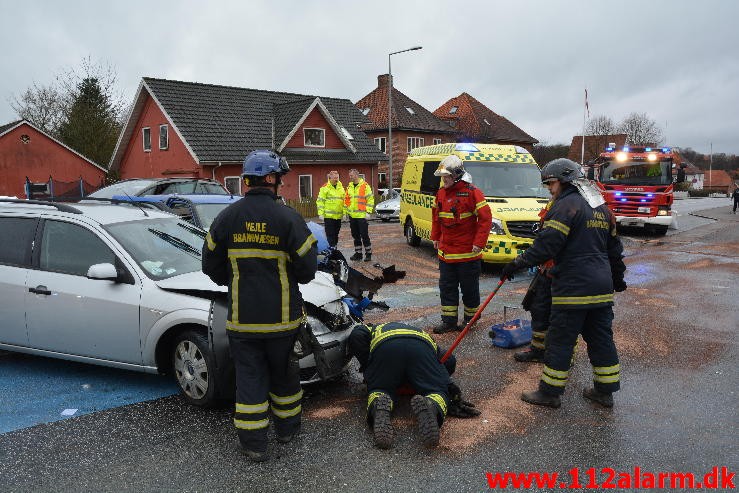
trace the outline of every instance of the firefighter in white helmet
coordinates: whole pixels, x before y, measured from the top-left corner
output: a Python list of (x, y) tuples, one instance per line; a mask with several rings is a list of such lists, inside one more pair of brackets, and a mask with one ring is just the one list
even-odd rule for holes
[(437, 193), (436, 202), (432, 210), (432, 222), (431, 239), (438, 253), (440, 274), (439, 282), (442, 324), (433, 330), (437, 334), (462, 329), (458, 324), (459, 292), (461, 290), (464, 309), (464, 318), (465, 323), (472, 319), (480, 304), (479, 279), (481, 268), (482, 249), (485, 247), (492, 223), (491, 211), (481, 190), (470, 183), (470, 175), (466, 173), (462, 160), (454, 154), (443, 159), (433, 175), (442, 177), (442, 187)]

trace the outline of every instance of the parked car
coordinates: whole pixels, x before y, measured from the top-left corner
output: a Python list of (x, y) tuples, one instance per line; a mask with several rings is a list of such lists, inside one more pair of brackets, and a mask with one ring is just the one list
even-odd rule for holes
[(400, 196), (398, 195), (390, 199), (383, 201), (375, 206), (375, 213), (378, 218), (385, 222), (393, 220), (399, 220), (400, 206)]
[[(223, 398), (233, 398), (233, 368), (225, 325), (227, 313), (226, 287), (215, 285), (201, 270), (201, 254), (205, 232), (174, 215), (129, 203), (82, 202), (73, 204), (4, 199), (0, 201), (0, 228), (5, 238), (14, 238), (0, 243), (0, 349), (145, 372), (173, 375), (185, 399), (195, 405), (208, 406)], [(303, 334), (310, 334), (310, 347), (296, 345), (303, 384), (341, 375), (349, 365), (345, 344), (352, 326), (361, 319), (356, 305), (344, 299), (351, 288), (342, 289), (336, 281), (346, 282), (347, 263), (331, 261), (335, 273), (319, 271), (314, 281), (300, 286), (305, 302), (307, 315)]]
[(392, 194), (388, 188), (378, 188), (377, 192), (378, 192), (379, 196), (384, 200), (399, 195), (402, 189), (397, 187), (392, 189)]
[(243, 197), (232, 195), (213, 195), (207, 194), (199, 195), (195, 194), (185, 195), (148, 195), (128, 198), (124, 196), (116, 195), (111, 198), (123, 201), (128, 200), (139, 203), (161, 203), (166, 206), (168, 210), (178, 215), (183, 219), (207, 231), (214, 220), (220, 212), (232, 203), (237, 201)]
[(125, 196), (161, 195), (178, 194), (205, 194), (232, 195), (222, 184), (214, 180), (194, 178), (146, 178), (144, 179), (126, 179), (93, 192), (87, 197), (96, 198), (111, 198), (116, 195)]

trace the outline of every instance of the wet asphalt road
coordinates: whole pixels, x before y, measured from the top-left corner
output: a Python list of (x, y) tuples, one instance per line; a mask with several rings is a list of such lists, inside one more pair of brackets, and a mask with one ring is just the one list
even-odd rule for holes
[[(702, 474), (717, 465), (738, 469), (739, 380), (737, 330), (739, 326), (736, 291), (739, 278), (739, 215), (730, 215), (728, 206), (701, 212), (703, 224), (664, 237), (626, 236), (628, 291), (618, 294), (614, 330), (622, 364), (622, 387), (613, 410), (597, 409), (579, 395), (591, 380), (583, 343), (560, 410), (534, 408), (518, 400), (521, 391), (535, 388), (541, 368), (513, 362), (511, 351), (491, 347), (486, 328), (502, 320), (502, 305), (518, 305), (529, 281), (525, 274), (504, 285), (484, 314), (478, 326), (459, 347), (456, 380), (482, 411), (482, 417), (470, 420), (449, 419), (444, 425), (440, 449), (430, 451), (420, 448), (406, 401), (398, 404), (395, 417), (396, 445), (391, 451), (375, 450), (364, 425), (364, 389), (355, 373), (336, 383), (306, 388), (303, 433), (297, 442), (285, 446), (271, 445), (272, 461), (257, 465), (247, 462), (237, 453), (230, 409), (204, 410), (185, 405), (176, 396), (121, 407), (0, 435), (0, 491), (485, 491), (485, 472), (567, 471), (574, 467), (611, 467), (617, 470), (682, 471)], [(430, 247), (413, 249), (404, 244), (398, 224), (371, 224), (375, 260), (409, 271), (405, 280), (381, 290), (392, 311), (370, 314), (369, 321), (397, 319), (429, 327), (439, 322), (436, 262)], [(486, 269), (480, 286), (484, 296), (498, 282), (494, 269)], [(348, 231), (342, 231), (342, 249), (351, 251)], [(443, 335), (436, 339), (447, 347), (455, 336)]]

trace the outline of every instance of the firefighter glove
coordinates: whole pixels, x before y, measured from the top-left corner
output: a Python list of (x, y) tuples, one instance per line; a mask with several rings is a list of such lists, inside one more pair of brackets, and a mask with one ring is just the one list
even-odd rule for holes
[(514, 277), (514, 274), (518, 267), (516, 264), (515, 260), (510, 262), (503, 267), (501, 271), (500, 280), (508, 279), (513, 281)]
[(453, 400), (448, 407), (447, 416), (450, 416), (464, 419), (471, 418), (479, 416), (481, 412), (475, 408), (473, 404), (466, 401), (454, 402)]

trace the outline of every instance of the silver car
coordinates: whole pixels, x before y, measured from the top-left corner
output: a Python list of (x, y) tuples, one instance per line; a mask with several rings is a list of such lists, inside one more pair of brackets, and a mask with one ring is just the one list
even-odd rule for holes
[(392, 220), (399, 220), (400, 206), (400, 196), (398, 195), (388, 200), (386, 200), (376, 205), (375, 210), (376, 217), (384, 222), (388, 222)]
[[(203, 407), (233, 396), (233, 369), (225, 327), (226, 309), (226, 287), (217, 286), (201, 271), (201, 253), (205, 232), (173, 215), (131, 204), (90, 203), (68, 204), (0, 199), (0, 228), (4, 239), (0, 246), (0, 349), (153, 373), (173, 374), (186, 400)], [(356, 320), (342, 299), (347, 293), (336, 285), (331, 274), (319, 271), (315, 280), (301, 287), (307, 307), (306, 323), (316, 351), (296, 344), (296, 352), (304, 356), (300, 362), (303, 383), (342, 375), (347, 366), (346, 339)], [(313, 356), (320, 353), (320, 375)]]

